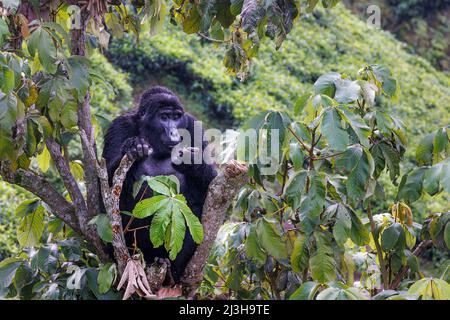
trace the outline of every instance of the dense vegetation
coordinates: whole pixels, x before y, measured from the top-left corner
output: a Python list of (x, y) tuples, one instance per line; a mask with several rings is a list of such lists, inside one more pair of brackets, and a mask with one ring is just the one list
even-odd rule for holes
[(449, 77), (437, 71), (426, 60), (406, 52), (404, 45), (393, 38), (389, 33), (373, 30), (341, 6), (337, 6), (332, 12), (316, 11), (312, 14), (302, 16), (300, 23), (292, 31), (279, 51), (275, 51), (271, 43), (262, 43), (258, 57), (254, 59), (251, 76), (242, 84), (234, 76), (223, 76), (224, 67), (220, 63), (224, 55), (224, 50), (213, 43), (198, 37), (186, 37), (182, 32), (171, 26), (151, 38), (141, 38), (138, 46), (131, 38), (113, 42), (107, 53), (111, 61), (130, 74), (131, 79), (134, 83), (159, 82), (170, 84), (178, 92), (187, 93), (189, 98), (198, 102), (191, 108), (207, 115), (219, 112), (228, 117), (233, 116), (239, 123), (262, 110), (272, 109), (283, 110), (292, 110), (293, 102), (300, 95), (310, 89), (313, 82), (324, 72), (339, 71), (345, 73), (352, 73), (355, 66), (362, 66), (366, 63), (376, 61), (389, 67), (396, 76), (402, 80), (399, 94), (403, 99), (391, 103), (382, 98), (376, 103), (385, 110), (396, 114), (404, 119), (410, 128), (412, 138), (427, 132), (430, 126), (440, 126), (449, 122), (448, 115), (445, 111), (450, 102), (450, 97), (448, 85)]
[[(0, 238), (0, 298), (43, 299), (118, 299), (142, 292), (142, 281), (154, 280), (144, 273), (142, 260), (132, 258), (123, 242), (116, 188), (109, 188), (103, 162), (94, 153), (111, 118), (132, 106), (132, 85), (136, 95), (151, 82), (166, 84), (182, 95), (188, 108), (211, 126), (278, 130), (279, 136), (260, 134), (257, 144), (241, 145), (243, 135), (236, 131), (227, 141), (224, 163), (235, 153), (248, 180), (235, 199), (211, 252), (197, 298), (319, 299), (450, 299), (448, 252), (450, 248), (450, 215), (447, 201), (450, 193), (450, 145), (448, 76), (435, 70), (428, 61), (408, 53), (389, 33), (372, 30), (333, 0), (321, 0), (321, 5), (334, 11), (313, 10), (319, 1), (303, 1), (302, 14), (294, 26), (300, 8), (291, 0), (279, 0), (264, 4), (253, 0), (231, 1), (230, 6), (207, 1), (174, 1), (169, 12), (164, 1), (110, 3), (94, 0), (84, 10), (82, 31), (67, 28), (69, 7), (63, 2), (55, 14), (45, 15), (46, 5), (7, 2), (0, 21), (0, 152), (1, 176), (11, 185), (2, 184), (0, 231), (7, 230)], [(131, 213), (136, 219), (156, 215), (149, 228), (149, 240), (156, 246), (164, 246), (174, 259), (182, 245), (186, 228), (197, 242), (203, 242), (203, 226), (191, 217), (175, 177), (151, 177), (145, 180), (155, 193), (153, 198), (142, 200)], [(276, 171), (262, 176), (267, 145), (278, 142)], [(424, 271), (418, 257), (432, 245), (433, 255), (442, 257), (438, 270)], [(97, 50), (106, 50), (109, 60), (129, 74), (116, 70)], [(166, 11), (177, 27), (161, 24)], [(105, 243), (113, 244), (114, 261), (105, 252)], [(125, 294), (115, 284), (129, 281)], [(125, 265), (143, 272), (124, 272)], [(163, 28), (155, 37), (144, 36), (146, 31), (153, 33)], [(106, 214), (100, 212), (100, 200), (105, 202)], [(116, 39), (108, 49), (109, 33)], [(105, 19), (106, 31), (97, 23)]]
[(381, 25), (383, 29), (391, 31), (399, 39), (407, 43), (409, 51), (420, 55), (432, 63), (436, 68), (450, 71), (450, 46), (448, 40), (450, 36), (450, 31), (448, 27), (448, 21), (450, 17), (450, 1), (446, 0), (433, 1), (421, 0), (367, 0), (363, 1), (357, 0), (345, 0), (344, 3), (364, 20), (368, 17), (366, 10), (368, 5), (378, 5), (381, 10)]
[[(335, 71), (352, 74), (355, 66), (362, 67), (365, 63), (376, 62), (388, 66), (400, 81), (398, 98), (391, 101), (379, 96), (376, 102), (377, 107), (399, 117), (405, 122), (408, 132), (408, 143), (414, 145), (432, 128), (450, 124), (450, 115), (447, 110), (450, 103), (450, 77), (434, 68), (425, 59), (409, 53), (405, 46), (388, 33), (370, 28), (342, 6), (338, 6), (330, 12), (318, 10), (311, 14), (302, 16), (300, 24), (293, 29), (279, 51), (274, 51), (271, 43), (262, 44), (257, 58), (254, 62), (250, 77), (242, 83), (232, 75), (226, 76), (221, 61), (224, 55), (224, 48), (200, 37), (186, 38), (183, 32), (170, 25), (162, 32), (150, 38), (141, 38), (138, 45), (131, 37), (114, 41), (107, 52), (110, 61), (129, 73), (131, 81), (137, 86), (136, 94), (140, 93), (139, 88), (147, 86), (151, 83), (163, 83), (182, 95), (189, 110), (212, 127), (229, 127), (231, 123), (236, 126), (262, 110), (282, 110), (292, 114), (293, 106), (297, 98), (309, 90), (320, 74)], [(427, 197), (413, 205), (421, 220), (427, 215), (426, 210), (440, 211), (446, 209), (449, 199), (448, 195), (443, 195), (440, 199)], [(415, 162), (414, 149), (410, 148), (405, 155), (411, 163)], [(393, 199), (394, 191), (388, 187), (388, 195)], [(405, 163), (405, 170), (412, 165)]]

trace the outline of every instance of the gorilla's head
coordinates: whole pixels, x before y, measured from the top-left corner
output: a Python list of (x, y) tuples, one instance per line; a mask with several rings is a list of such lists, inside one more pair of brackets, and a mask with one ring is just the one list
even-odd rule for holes
[(149, 89), (142, 94), (139, 104), (138, 113), (140, 135), (146, 139), (157, 153), (169, 153), (174, 146), (181, 142), (181, 137), (177, 129), (187, 128), (187, 119), (185, 115), (184, 109), (178, 97), (171, 91), (164, 87), (156, 86)]

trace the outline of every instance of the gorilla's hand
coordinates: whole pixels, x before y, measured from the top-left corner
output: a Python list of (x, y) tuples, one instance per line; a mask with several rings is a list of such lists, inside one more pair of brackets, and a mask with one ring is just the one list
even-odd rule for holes
[(145, 139), (138, 137), (132, 137), (125, 140), (125, 141), (122, 146), (122, 154), (126, 154), (130, 159), (135, 160), (139, 160), (148, 157), (153, 151), (153, 150)]
[(175, 155), (175, 157), (179, 159), (173, 159), (171, 160), (176, 160), (176, 163), (173, 163), (173, 167), (178, 171), (182, 173), (187, 172), (185, 171), (190, 170), (194, 167), (192, 166), (197, 166), (194, 161), (195, 159), (195, 155), (200, 152), (199, 148), (191, 147), (185, 147), (177, 151)]

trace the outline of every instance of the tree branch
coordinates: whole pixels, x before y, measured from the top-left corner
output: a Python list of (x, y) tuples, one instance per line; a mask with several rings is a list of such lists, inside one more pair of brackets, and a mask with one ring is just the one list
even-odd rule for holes
[[(90, 94), (88, 92), (83, 103), (79, 105), (77, 112), (78, 114), (78, 125), (79, 129), (85, 132), (87, 139), (81, 139), (83, 154), (83, 167), (86, 189), (87, 215), (89, 219), (100, 212), (100, 191), (99, 180), (96, 171), (96, 166), (95, 162), (97, 161), (96, 152), (96, 147), (94, 135), (94, 132), (91, 121), (90, 104)], [(94, 157), (91, 156), (93, 152)]]
[[(96, 153), (96, 146), (94, 136), (94, 131), (92, 125), (90, 106), (90, 93), (89, 90), (86, 94), (82, 103), (78, 103), (77, 113), (78, 119), (78, 127), (86, 133), (88, 139), (82, 139), (83, 161), (84, 176), (86, 187), (87, 216), (89, 219), (100, 212), (100, 189), (99, 182), (96, 171), (96, 166), (95, 162), (97, 161)], [(86, 9), (81, 14), (81, 28), (71, 30), (71, 54), (73, 55), (86, 56), (86, 38), (85, 34), (90, 14)], [(90, 157), (93, 151), (95, 158)]]
[(2, 164), (0, 173), (5, 181), (12, 184), (18, 185), (32, 193), (44, 201), (52, 211), (52, 213), (64, 222), (77, 233), (82, 234), (79, 225), (77, 217), (75, 213), (75, 207), (56, 191), (50, 183), (43, 177), (31, 171), (19, 169), (14, 172), (8, 170)]
[(52, 138), (47, 138), (45, 141), (50, 154), (67, 190), (77, 210), (78, 215), (78, 219), (80, 223), (80, 228), (82, 229), (87, 226), (87, 210), (84, 198), (78, 185), (68, 166), (66, 161), (61, 152), (61, 146)]
[(104, 245), (97, 233), (94, 226), (89, 224), (89, 220), (86, 203), (82, 193), (77, 183), (68, 166), (66, 161), (61, 152), (60, 145), (52, 138), (47, 138), (45, 141), (50, 154), (60, 175), (76, 209), (76, 215), (79, 222), (79, 229), (84, 237), (94, 248), (101, 261), (107, 261), (110, 259), (104, 249)]
[(210, 250), (216, 238), (219, 229), (226, 217), (226, 213), (233, 199), (241, 187), (248, 182), (247, 167), (235, 161), (226, 164), (224, 168), (210, 184), (207, 196), (204, 204), (202, 218), (202, 223), (204, 231), (204, 238), (202, 243), (198, 246), (194, 255), (190, 261), (185, 271), (182, 282), (189, 296), (195, 294), (196, 289), (203, 278), (203, 269), (206, 264)]

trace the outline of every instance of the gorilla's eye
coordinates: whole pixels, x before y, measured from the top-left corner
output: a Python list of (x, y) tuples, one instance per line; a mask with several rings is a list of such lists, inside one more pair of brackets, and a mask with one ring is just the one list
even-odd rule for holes
[(160, 118), (163, 120), (168, 120), (168, 118), (169, 118), (167, 114), (163, 113), (164, 114), (161, 114)]
[(181, 113), (174, 113), (173, 116), (174, 120), (177, 120), (181, 118)]

